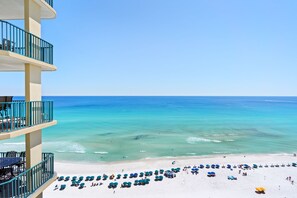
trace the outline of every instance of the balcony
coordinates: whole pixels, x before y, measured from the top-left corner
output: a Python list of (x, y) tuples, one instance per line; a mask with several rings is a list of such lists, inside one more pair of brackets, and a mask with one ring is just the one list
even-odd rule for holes
[[(40, 101), (28, 102), (22, 101), (4, 102), (0, 102), (0, 139), (7, 139), (28, 133), (33, 131), (57, 124), (53, 119), (53, 101)], [(4, 97), (0, 97), (0, 101), (3, 98)]]
[[(25, 198), (31, 196), (29, 195), (38, 194), (38, 190), (42, 190), (55, 180), (54, 163), (54, 154), (50, 153), (42, 153), (42, 162), (36, 165), (31, 168), (26, 170), (24, 152), (16, 153), (13, 157), (20, 160), (23, 163), (13, 164), (8, 168), (6, 167), (1, 170), (9, 169), (5, 175), (5, 171), (1, 174), (0, 179), (0, 197), (6, 197)], [(6, 159), (8, 153), (0, 153), (0, 159)]]
[[(1, 10), (0, 15), (0, 19), (10, 20), (19, 19), (24, 19), (24, 0), (0, 0), (0, 4)], [(56, 17), (56, 12), (53, 7), (53, 0), (33, 0), (40, 8), (40, 15), (42, 19), (51, 19)]]
[(47, 2), (53, 9), (53, 0), (45, 0), (45, 2)]
[(0, 71), (13, 71), (17, 70), (24, 71), (24, 63), (30, 63), (39, 66), (44, 70), (48, 70), (51, 71), (56, 69), (53, 65), (53, 45), (26, 31), (12, 24), (5, 21), (0, 20)]

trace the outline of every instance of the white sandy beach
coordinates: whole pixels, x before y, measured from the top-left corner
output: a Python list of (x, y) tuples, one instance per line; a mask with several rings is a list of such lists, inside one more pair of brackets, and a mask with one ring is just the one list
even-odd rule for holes
[[(182, 158), (149, 159), (129, 162), (90, 164), (69, 163), (55, 162), (55, 168), (59, 176), (94, 176), (106, 174), (108, 175), (121, 173), (120, 174), (136, 172), (153, 171), (156, 169), (169, 169), (177, 167), (181, 167), (181, 172), (176, 174), (176, 178), (170, 179), (164, 177), (164, 181), (158, 182), (154, 182), (155, 175), (150, 177), (151, 181), (150, 184), (143, 186), (133, 186), (130, 188), (120, 188), (120, 184), (125, 181), (129, 181), (133, 183), (136, 179), (118, 179), (119, 186), (114, 190), (107, 187), (112, 180), (98, 181), (103, 183), (101, 186), (91, 187), (92, 182), (97, 184), (97, 180), (84, 182), (87, 186), (81, 190), (76, 187), (71, 187), (71, 181), (55, 181), (44, 193), (44, 197), (48, 198), (83, 197), (102, 197), (106, 198), (111, 197), (152, 197), (156, 198), (173, 197), (180, 197), (185, 198), (189, 197), (216, 198), (231, 198), (235, 197), (248, 198), (258, 197), (281, 198), (297, 198), (297, 184), (293, 184), (289, 181), (285, 179), (290, 176), (297, 183), (297, 167), (270, 167), (271, 164), (292, 164), (292, 162), (297, 162), (297, 158), (292, 155), (284, 154), (273, 154), (269, 155), (236, 155), (202, 157)], [(226, 168), (212, 169), (200, 169), (198, 175), (192, 175), (190, 171), (182, 171), (183, 167), (204, 164), (234, 165), (245, 164), (269, 165), (269, 168), (261, 168), (246, 170), (248, 176), (242, 176), (237, 168), (230, 170)], [(267, 190), (265, 194), (255, 194), (255, 187), (263, 187)], [(66, 183), (66, 189), (62, 191), (53, 189), (57, 185), (59, 186)], [(208, 171), (214, 171), (217, 177), (207, 177)], [(227, 176), (235, 176), (238, 180), (228, 180)], [(174, 165), (171, 164), (175, 161)]]

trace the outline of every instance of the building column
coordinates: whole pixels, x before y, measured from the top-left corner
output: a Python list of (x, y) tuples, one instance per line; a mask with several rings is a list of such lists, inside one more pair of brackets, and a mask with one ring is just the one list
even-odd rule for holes
[[(35, 101), (41, 101), (41, 68), (30, 64), (25, 64), (25, 96), (26, 102)], [(36, 130), (36, 131), (29, 133), (25, 135), (26, 149), (26, 168), (29, 169), (42, 161), (42, 130)], [(33, 0), (24, 0), (24, 15), (25, 30), (30, 33), (40, 37), (41, 33), (41, 9), (39, 5)], [(36, 52), (35, 48), (39, 47), (38, 43), (32, 43), (32, 37), (28, 34), (25, 39), (26, 39), (26, 54), (30, 56), (32, 52)], [(34, 114), (39, 113), (40, 108), (27, 105), (27, 116), (26, 123), (29, 125), (31, 121), (30, 115), (33, 110)], [(34, 186), (31, 186), (33, 178), (30, 175), (27, 179), (27, 189), (34, 188)], [(42, 173), (35, 173), (35, 181), (42, 177), (37, 175)], [(36, 197), (42, 198), (42, 192)], [(36, 56), (36, 54), (33, 55)]]
[[(26, 102), (35, 101), (41, 101), (41, 68), (30, 64), (25, 64), (25, 96)], [(38, 130), (28, 134), (26, 134), (26, 168), (28, 169), (37, 164), (41, 162), (42, 158), (42, 130)], [(33, 0), (24, 0), (24, 6), (25, 30), (35, 35), (40, 37), (41, 33), (41, 7)], [(30, 111), (38, 111), (39, 108), (31, 109), (28, 104), (27, 109), (27, 124), (29, 124), (30, 118)], [(27, 52), (28, 54), (31, 48), (37, 47), (31, 44), (29, 38), (26, 38), (28, 43), (27, 42), (26, 47)]]
[[(26, 64), (25, 67), (25, 97), (27, 102), (32, 101), (40, 101), (41, 99), (41, 68), (39, 67), (34, 66), (30, 64)], [(37, 164), (41, 162), (42, 152), (42, 130), (37, 130), (37, 131), (30, 133), (26, 134), (26, 168), (28, 169)], [(38, 109), (33, 109), (29, 107), (29, 104), (27, 107), (27, 121), (26, 121), (29, 125), (30, 121), (30, 111), (38, 111)]]

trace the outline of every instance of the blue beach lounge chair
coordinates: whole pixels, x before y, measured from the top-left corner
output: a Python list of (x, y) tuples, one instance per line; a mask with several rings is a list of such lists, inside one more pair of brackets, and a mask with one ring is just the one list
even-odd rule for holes
[(73, 176), (71, 181), (75, 181), (77, 178), (77, 176)]
[(79, 186), (79, 189), (81, 189), (85, 187), (85, 183), (81, 183)]
[(66, 185), (64, 183), (62, 186), (61, 184), (60, 191), (61, 191), (65, 189), (66, 187)]
[(60, 176), (58, 179), (58, 181), (63, 181), (64, 180), (64, 176)]

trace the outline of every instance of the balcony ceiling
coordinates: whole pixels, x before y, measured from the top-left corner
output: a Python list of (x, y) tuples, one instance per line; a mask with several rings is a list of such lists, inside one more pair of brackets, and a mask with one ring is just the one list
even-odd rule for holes
[[(0, 19), (7, 20), (20, 19), (24, 19), (24, 0), (0, 0), (0, 9), (1, 7), (0, 15)], [(48, 4), (43, 0), (34, 0), (35, 2), (41, 6), (41, 18), (46, 19), (51, 19), (56, 17), (56, 13), (54, 9)]]
[(11, 72), (24, 71), (25, 69), (25, 64), (28, 63), (38, 66), (42, 68), (42, 71), (55, 71), (57, 68), (53, 65), (40, 61), (30, 58), (11, 52), (7, 51), (0, 50), (0, 72)]

